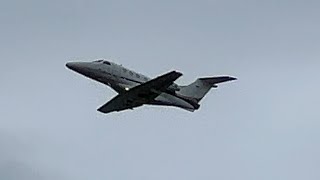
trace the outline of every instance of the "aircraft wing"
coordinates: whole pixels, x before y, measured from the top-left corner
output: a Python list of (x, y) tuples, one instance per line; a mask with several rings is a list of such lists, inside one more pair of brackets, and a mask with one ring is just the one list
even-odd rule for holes
[(134, 107), (138, 107), (143, 105), (153, 100), (169, 87), (171, 85), (172, 85), (175, 80), (182, 76), (182, 73), (174, 71), (168, 73), (153, 79), (147, 82), (137, 86), (127, 91), (116, 96), (97, 110), (103, 113), (107, 113), (115, 111), (120, 111), (128, 109), (133, 109)]

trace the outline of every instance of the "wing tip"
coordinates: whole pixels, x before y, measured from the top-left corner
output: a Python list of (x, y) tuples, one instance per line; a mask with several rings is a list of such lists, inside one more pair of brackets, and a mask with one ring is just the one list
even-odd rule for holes
[(167, 74), (172, 74), (178, 76), (179, 77), (183, 75), (184, 74), (178, 71), (175, 70), (170, 72)]
[(230, 82), (231, 81), (238, 80), (236, 77), (228, 76)]
[(107, 109), (103, 106), (99, 107), (97, 110), (98, 112), (106, 114), (107, 113), (113, 112), (115, 110)]
[(107, 113), (105, 112), (100, 108), (98, 108), (97, 111), (101, 113)]

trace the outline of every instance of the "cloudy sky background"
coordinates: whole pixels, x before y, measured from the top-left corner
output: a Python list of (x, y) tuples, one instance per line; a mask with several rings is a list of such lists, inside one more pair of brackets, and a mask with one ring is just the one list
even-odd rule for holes
[[(0, 57), (1, 61), (0, 82), (0, 179), (13, 180), (27, 179), (42, 180), (132, 179), (147, 180), (177, 179), (266, 180), (316, 180), (320, 179), (320, 121), (319, 109), (320, 99), (320, 22), (320, 0), (279, 0), (259, 1), (251, 0), (173, 1), (169, 0), (157, 1), (87, 1), (83, 0), (53, 1), (12, 1), (0, 1)], [(209, 93), (203, 101), (201, 109), (193, 113), (174, 108), (164, 108), (148, 106), (131, 111), (106, 115), (98, 113), (95, 109), (116, 95), (110, 88), (85, 78), (65, 68), (65, 63), (74, 60), (90, 61), (99, 58), (109, 58), (118, 63), (137, 71), (153, 77), (174, 69), (183, 72), (184, 76), (176, 82), (187, 85), (198, 77), (216, 75), (231, 75), (237, 77), (238, 81), (224, 84)]]

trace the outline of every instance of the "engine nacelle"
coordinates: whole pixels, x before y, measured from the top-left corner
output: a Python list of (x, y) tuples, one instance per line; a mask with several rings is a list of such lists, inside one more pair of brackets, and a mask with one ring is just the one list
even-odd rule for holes
[(171, 84), (173, 85), (169, 86), (167, 90), (170, 92), (175, 93), (176, 91), (180, 91), (180, 89), (178, 85), (176, 84)]

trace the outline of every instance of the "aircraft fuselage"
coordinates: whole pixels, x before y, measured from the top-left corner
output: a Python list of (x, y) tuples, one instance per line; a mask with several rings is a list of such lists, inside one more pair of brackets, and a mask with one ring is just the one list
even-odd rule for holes
[[(146, 76), (128, 69), (120, 65), (108, 61), (102, 60), (91, 62), (71, 62), (66, 64), (67, 67), (85, 76), (104, 84), (109, 86), (113, 89), (120, 94), (125, 92), (134, 87), (144, 83), (150, 80), (150, 78)], [(174, 84), (167, 88), (167, 92), (163, 92), (152, 101), (146, 104), (157, 105), (173, 106), (182, 108), (191, 111), (193, 111), (199, 108), (198, 104), (193, 103), (182, 97), (177, 93), (175, 93), (179, 91), (179, 85)]]

